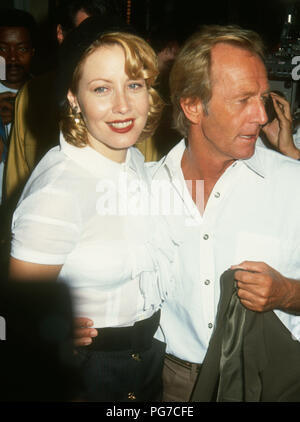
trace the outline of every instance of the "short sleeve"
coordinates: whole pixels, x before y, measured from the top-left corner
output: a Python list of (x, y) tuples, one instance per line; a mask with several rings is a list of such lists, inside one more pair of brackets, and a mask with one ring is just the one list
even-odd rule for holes
[(12, 233), (11, 256), (24, 261), (41, 264), (58, 265), (64, 263), (68, 254), (72, 251), (78, 241), (80, 234), (80, 214), (78, 201), (74, 196), (66, 192), (60, 191), (53, 188), (45, 188), (22, 199), (17, 208), (14, 214), (12, 224)]

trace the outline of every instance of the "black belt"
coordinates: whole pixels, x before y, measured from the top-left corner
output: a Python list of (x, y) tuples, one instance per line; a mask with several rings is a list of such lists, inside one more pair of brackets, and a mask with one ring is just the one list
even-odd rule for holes
[(106, 327), (97, 329), (98, 335), (95, 337), (90, 345), (84, 347), (92, 350), (105, 351), (115, 351), (130, 350), (133, 352), (139, 352), (151, 348), (153, 337), (158, 327), (160, 318), (160, 309), (149, 318), (136, 322), (133, 326), (127, 327)]
[(199, 373), (202, 366), (202, 364), (192, 363), (188, 361), (183, 360), (172, 355), (168, 354), (166, 354), (166, 358), (180, 366), (185, 368), (189, 370), (193, 370), (194, 368)]

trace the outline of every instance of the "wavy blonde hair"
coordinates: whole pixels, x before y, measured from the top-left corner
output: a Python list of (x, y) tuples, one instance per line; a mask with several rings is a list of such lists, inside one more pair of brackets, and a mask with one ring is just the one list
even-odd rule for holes
[(173, 65), (170, 76), (170, 85), (171, 99), (173, 106), (173, 114), (174, 126), (184, 137), (188, 136), (190, 122), (186, 117), (181, 107), (180, 102), (183, 98), (194, 100), (201, 99), (205, 112), (207, 112), (207, 106), (211, 98), (212, 92), (212, 85), (210, 76), (211, 66), (211, 52), (213, 47), (218, 43), (226, 43), (246, 50), (259, 57), (264, 61), (264, 48), (263, 43), (259, 35), (253, 31), (243, 29), (237, 26), (227, 26), (211, 25), (204, 27), (189, 38), (177, 56)]
[[(154, 51), (145, 40), (133, 34), (122, 32), (111, 32), (102, 35), (90, 45), (81, 58), (74, 71), (70, 89), (73, 94), (76, 95), (80, 78), (81, 78), (83, 66), (87, 57), (99, 48), (108, 45), (118, 45), (123, 48), (125, 55), (125, 73), (132, 79), (144, 79), (148, 90), (150, 107), (146, 124), (138, 140), (141, 141), (151, 136), (154, 132), (158, 125), (164, 105), (163, 101), (157, 92), (154, 88), (155, 81), (158, 75), (158, 68), (157, 57)], [(83, 147), (88, 143), (87, 130), (81, 114), (75, 115), (68, 101), (65, 101), (65, 105), (63, 109), (60, 123), (60, 127), (66, 141), (78, 147)], [(76, 116), (77, 124), (75, 121)]]

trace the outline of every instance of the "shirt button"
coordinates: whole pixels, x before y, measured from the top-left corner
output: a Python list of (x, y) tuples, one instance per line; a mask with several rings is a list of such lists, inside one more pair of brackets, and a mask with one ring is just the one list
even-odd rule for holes
[(208, 280), (205, 280), (204, 284), (207, 285), (211, 284), (210, 283), (210, 280), (206, 279)]
[(212, 322), (211, 324), (210, 322), (208, 325), (208, 329), (209, 327), (211, 329), (213, 326)]
[(208, 233), (207, 235), (206, 233), (203, 237), (204, 240), (207, 240), (209, 237)]
[(214, 196), (216, 197), (214, 198), (219, 198), (220, 196), (220, 192), (216, 192)]

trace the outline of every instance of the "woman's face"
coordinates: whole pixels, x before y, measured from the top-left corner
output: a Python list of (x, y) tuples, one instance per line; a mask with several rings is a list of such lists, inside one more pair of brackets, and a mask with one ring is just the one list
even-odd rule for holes
[(122, 47), (116, 44), (103, 46), (94, 51), (85, 61), (82, 66), (81, 77), (79, 81), (77, 95), (68, 92), (68, 97), (71, 107), (77, 106), (79, 112), (81, 112), (87, 128), (89, 145), (105, 156), (116, 161), (124, 161), (127, 148), (135, 144), (139, 137), (146, 123), (149, 109), (149, 93), (144, 79), (131, 80), (125, 72), (125, 55)]

